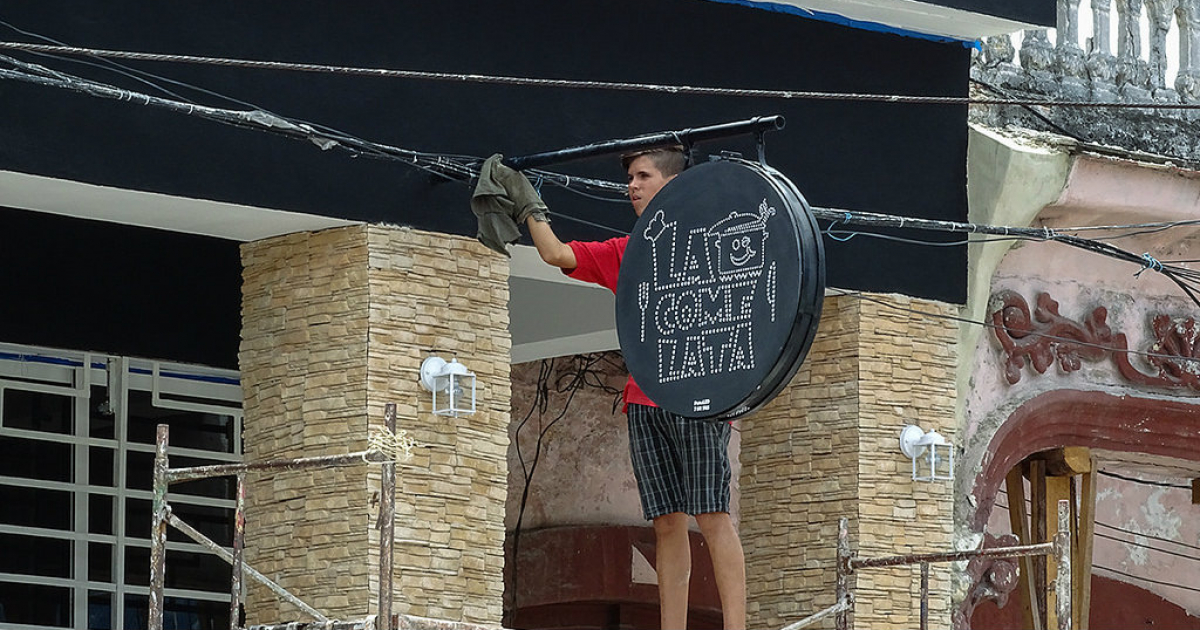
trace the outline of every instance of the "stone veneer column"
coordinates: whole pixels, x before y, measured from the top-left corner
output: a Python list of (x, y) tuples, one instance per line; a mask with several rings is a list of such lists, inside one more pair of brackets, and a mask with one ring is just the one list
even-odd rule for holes
[[(502, 610), (510, 344), (507, 328), (507, 260), (488, 252), (471, 239), (384, 226), (356, 226), (277, 237), (244, 245), (243, 332), (240, 360), (245, 398), (245, 449), (246, 461), (346, 453), (366, 449), (368, 426), (381, 426), (385, 403), (397, 403), (397, 424), (419, 443), (412, 459), (398, 466), (394, 612), (475, 623), (499, 623)], [(247, 562), (331, 618), (355, 619), (377, 612), (379, 467), (363, 465), (345, 468), (248, 476)], [(448, 360), (454, 354), (477, 375), (479, 411), (470, 417), (448, 418), (431, 415), (429, 394), (417, 384), (418, 367), (432, 348)], [(246, 604), (249, 624), (308, 620), (302, 613), (251, 581)]]
[[(859, 557), (950, 550), (952, 546), (952, 482), (912, 482), (910, 461), (899, 452), (898, 437), (903, 424), (915, 423), (954, 439), (956, 327), (946, 320), (899, 310), (888, 305), (942, 315), (956, 314), (953, 306), (899, 296), (869, 296), (885, 305), (852, 296), (827, 297), (818, 335), (804, 365), (779, 398), (743, 422), (740, 527), (747, 560), (748, 603), (751, 627), (781, 627), (834, 604), (835, 566), (838, 519), (848, 518), (852, 548)], [(919, 570), (918, 566), (862, 571), (853, 576), (856, 628), (916, 628), (919, 617)], [(931, 566), (930, 627), (950, 628), (950, 564)], [(817, 627), (833, 628), (832, 618)]]

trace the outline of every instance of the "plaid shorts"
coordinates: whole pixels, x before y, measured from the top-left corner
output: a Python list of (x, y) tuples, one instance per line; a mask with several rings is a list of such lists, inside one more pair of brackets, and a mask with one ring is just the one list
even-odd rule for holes
[(728, 422), (711, 422), (685, 418), (655, 407), (630, 404), (627, 409), (632, 463), (639, 490), (644, 517), (649, 520), (668, 513), (683, 512), (691, 515), (729, 511), (731, 470), (728, 455), (731, 430)]

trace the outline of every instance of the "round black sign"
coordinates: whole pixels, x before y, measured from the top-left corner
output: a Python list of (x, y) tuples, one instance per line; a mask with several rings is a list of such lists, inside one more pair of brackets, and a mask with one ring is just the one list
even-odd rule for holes
[(790, 181), (770, 167), (740, 160), (723, 159), (700, 164), (679, 174), (657, 193), (636, 224), (623, 257), (616, 294), (617, 331), (625, 361), (636, 383), (658, 406), (685, 417), (730, 419), (752, 412), (769, 401), (786, 385), (803, 361), (817, 330), (824, 290), (824, 257), (819, 230), (806, 202)]

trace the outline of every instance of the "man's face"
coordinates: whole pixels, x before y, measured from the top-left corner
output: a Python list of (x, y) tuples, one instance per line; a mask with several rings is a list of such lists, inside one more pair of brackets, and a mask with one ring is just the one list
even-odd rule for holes
[(627, 190), (636, 215), (640, 217), (652, 199), (663, 186), (675, 176), (665, 177), (649, 156), (641, 156), (634, 159), (629, 165)]

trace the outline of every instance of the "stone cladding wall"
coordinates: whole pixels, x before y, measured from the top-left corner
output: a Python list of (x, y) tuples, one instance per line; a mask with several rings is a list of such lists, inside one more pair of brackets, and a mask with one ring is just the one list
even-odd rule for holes
[[(501, 616), (509, 406), (509, 339), (507, 333), (507, 260), (490, 253), (473, 240), (386, 226), (356, 226), (277, 237), (243, 246), (243, 337), (240, 358), (245, 399), (245, 452), (247, 461), (346, 453), (366, 449), (369, 426), (382, 426), (384, 404), (397, 403), (397, 424), (419, 443), (411, 459), (397, 467), (394, 612), (474, 623), (498, 623)], [(335, 469), (250, 475), (247, 494), (247, 562), (331, 618), (358, 618), (377, 611), (379, 467), (366, 465)], [(418, 385), (419, 365), (432, 349), (447, 360), (455, 354), (477, 377), (479, 408), (476, 414), (459, 418), (433, 416), (430, 395)], [(302, 613), (251, 581), (247, 599), (248, 623), (307, 621)]]
[[(780, 627), (835, 604), (837, 521), (848, 518), (852, 550), (861, 558), (952, 549), (952, 483), (912, 482), (910, 462), (898, 449), (900, 428), (911, 422), (954, 439), (956, 327), (949, 321), (901, 309), (944, 315), (956, 314), (954, 306), (899, 296), (848, 296), (826, 297), (820, 329), (804, 365), (784, 392), (766, 407), (742, 422), (741, 534), (747, 557), (748, 604), (751, 627)], [(919, 617), (919, 568), (913, 567), (860, 571), (851, 579), (856, 599), (854, 622), (858, 628), (916, 628)], [(934, 565), (931, 571), (930, 627), (950, 627), (950, 565)], [(817, 627), (833, 628), (832, 617)]]

